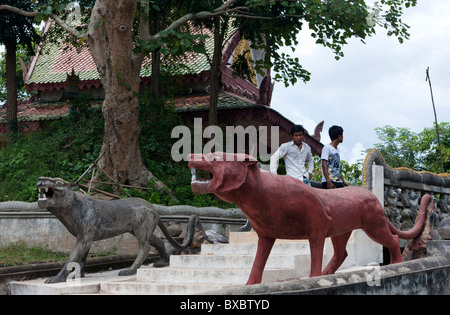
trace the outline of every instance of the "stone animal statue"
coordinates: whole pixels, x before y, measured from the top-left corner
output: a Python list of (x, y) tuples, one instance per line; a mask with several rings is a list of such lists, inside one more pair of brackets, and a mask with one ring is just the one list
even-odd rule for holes
[(130, 198), (111, 201), (96, 200), (90, 196), (72, 191), (76, 186), (62, 179), (41, 177), (38, 181), (37, 186), (39, 193), (38, 207), (42, 209), (46, 209), (57, 217), (77, 240), (68, 260), (60, 272), (55, 276), (47, 279), (46, 283), (52, 283), (65, 282), (70, 272), (69, 267), (76, 263), (80, 264), (81, 277), (84, 273), (84, 267), (92, 242), (114, 237), (129, 232), (137, 238), (139, 246), (138, 255), (130, 268), (121, 271), (119, 275), (123, 276), (135, 274), (137, 270), (145, 260), (150, 250), (150, 244), (156, 248), (160, 256), (160, 260), (154, 264), (154, 267), (163, 267), (169, 265), (169, 256), (166, 251), (163, 241), (153, 234), (157, 225), (171, 244), (178, 250), (183, 250), (192, 242), (194, 227), (197, 217), (194, 215), (190, 217), (186, 241), (180, 245), (173, 239), (156, 211), (150, 203), (140, 198)]
[[(204, 155), (200, 154), (188, 155), (189, 167), (193, 175), (191, 187), (195, 194), (211, 193), (228, 202), (236, 204), (247, 217), (259, 237), (256, 256), (247, 284), (260, 283), (266, 262), (276, 239), (308, 239), (310, 244), (311, 260), (311, 277), (334, 273), (342, 264), (347, 255), (346, 244), (353, 230), (362, 229), (372, 240), (387, 247), (391, 255), (391, 263), (402, 262), (399, 243), (399, 238), (410, 239), (417, 237), (422, 231), (426, 214), (426, 209), (431, 199), (429, 195), (423, 196), (418, 220), (413, 229), (406, 232), (396, 229), (386, 218), (383, 207), (373, 193), (363, 188), (353, 187), (326, 190), (313, 188), (292, 177), (275, 175), (259, 168), (255, 159), (246, 155), (216, 152)], [(327, 237), (331, 237), (335, 255), (323, 271), (322, 265), (324, 242)], [(212, 178), (207, 180), (196, 179), (195, 170), (203, 170), (212, 174)]]

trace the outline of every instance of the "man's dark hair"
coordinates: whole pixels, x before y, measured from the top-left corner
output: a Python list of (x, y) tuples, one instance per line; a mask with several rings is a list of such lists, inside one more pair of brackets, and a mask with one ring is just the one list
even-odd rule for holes
[(341, 135), (342, 135), (344, 130), (343, 129), (342, 127), (334, 125), (335, 126), (330, 127), (329, 131), (329, 135), (331, 140), (332, 141), (338, 138), (340, 134)]
[(305, 130), (303, 126), (301, 125), (295, 125), (291, 128), (290, 133), (291, 136), (295, 134), (293, 133), (299, 132), (303, 132), (301, 133), (305, 134)]

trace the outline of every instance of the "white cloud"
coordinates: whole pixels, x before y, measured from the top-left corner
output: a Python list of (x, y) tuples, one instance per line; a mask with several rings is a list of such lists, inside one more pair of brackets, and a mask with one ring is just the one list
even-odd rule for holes
[(365, 151), (365, 147), (362, 145), (364, 144), (357, 142), (352, 149), (350, 157), (348, 160), (348, 161), (350, 164), (354, 164), (364, 159), (366, 155)]

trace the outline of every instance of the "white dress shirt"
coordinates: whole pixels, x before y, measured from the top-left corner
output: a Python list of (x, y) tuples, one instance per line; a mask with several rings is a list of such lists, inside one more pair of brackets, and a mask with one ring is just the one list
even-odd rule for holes
[[(285, 161), (286, 171), (287, 175), (301, 180), (305, 177), (309, 179), (309, 173), (312, 173), (314, 169), (314, 164), (311, 149), (306, 143), (302, 142), (302, 149), (300, 150), (296, 144), (293, 141), (282, 144), (276, 152), (271, 156), (270, 161), (270, 172), (277, 175), (277, 171), (279, 163), (279, 159), (284, 157)], [(307, 165), (307, 170), (305, 167), (305, 162)]]

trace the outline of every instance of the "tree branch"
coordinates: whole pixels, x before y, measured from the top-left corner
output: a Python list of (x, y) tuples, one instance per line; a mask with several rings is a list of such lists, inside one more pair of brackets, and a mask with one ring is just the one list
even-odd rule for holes
[[(170, 29), (177, 29), (177, 28), (191, 20), (208, 18), (215, 17), (224, 13), (230, 13), (239, 10), (247, 9), (247, 7), (243, 7), (229, 8), (239, 0), (229, 0), (221, 6), (216, 9), (212, 12), (204, 11), (196, 13), (188, 14), (175, 21), (170, 25), (163, 31)], [(149, 38), (151, 40), (157, 40), (161, 37), (160, 33), (154, 35)]]
[(0, 11), (3, 10), (7, 10), (23, 16), (30, 17), (34, 17), (39, 13), (37, 12), (31, 12), (25, 11), (21, 9), (12, 6), (6, 5), (0, 5)]
[[(75, 29), (71, 27), (55, 14), (52, 13), (48, 16), (53, 19), (58, 25), (69, 33), (78, 38), (82, 38), (86, 36), (86, 34), (79, 34), (79, 32)], [(0, 11), (3, 10), (7, 10), (20, 15), (28, 17), (36, 17), (38, 14), (38, 12), (33, 12), (25, 11), (21, 9), (12, 6), (6, 5), (0, 5)]]
[(308, 15), (304, 14), (305, 15), (299, 15), (285, 14), (273, 17), (269, 17), (252, 15), (247, 13), (243, 13), (237, 12), (237, 14), (235, 14), (231, 15), (227, 13), (223, 14), (226, 16), (233, 17), (238, 17), (250, 19), (269, 20), (273, 20), (286, 18), (290, 17), (295, 18), (304, 18)]
[[(148, 12), (149, 10), (149, 0), (142, 0), (141, 2), (140, 17), (140, 21), (139, 28), (140, 38), (145, 41), (150, 40), (150, 21)], [(146, 54), (143, 52), (141, 52), (137, 54), (133, 54), (133, 61), (135, 65), (140, 67), (144, 59)]]
[(79, 32), (75, 29), (71, 27), (67, 24), (60, 18), (56, 15), (52, 13), (48, 16), (51, 18), (62, 28), (72, 35), (79, 39), (83, 38), (87, 35), (86, 31), (85, 33), (81, 33)]

